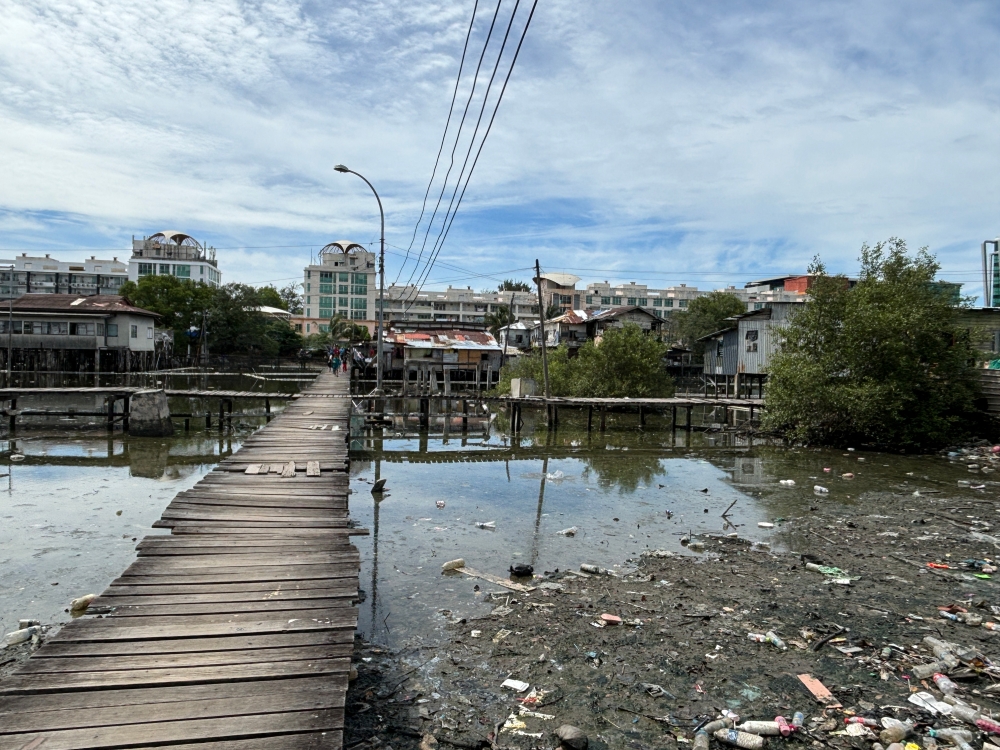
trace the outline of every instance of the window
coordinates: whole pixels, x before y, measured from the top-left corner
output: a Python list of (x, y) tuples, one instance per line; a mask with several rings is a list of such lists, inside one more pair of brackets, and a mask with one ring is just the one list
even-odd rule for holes
[(338, 307), (343, 308), (347, 308), (349, 304), (348, 297), (338, 297)]
[[(306, 317), (311, 317), (311, 308), (306, 308)], [(307, 329), (308, 331), (308, 327), (307, 325)]]
[(319, 306), (322, 308), (329, 308), (333, 306), (333, 298), (329, 296), (321, 296), (319, 299)]
[(593, 304), (593, 296), (588, 294), (585, 298), (586, 304)]
[(350, 288), (350, 292), (352, 295), (365, 296), (367, 293), (367, 285), (356, 285), (352, 284)]
[(133, 323), (130, 327), (130, 338), (134, 339), (138, 339), (138, 326)]
[(723, 339), (719, 338), (717, 342), (716, 355), (720, 359), (723, 357), (724, 345)]
[(307, 282), (305, 286), (305, 291), (310, 292), (311, 290), (311, 283), (309, 283)]
[(118, 337), (118, 324), (107, 324), (106, 328), (107, 332), (107, 336), (112, 337)]
[(101, 336), (105, 335), (104, 334), (104, 324), (100, 323), (96, 324), (96, 335)]
[(306, 278), (309, 279), (311, 278), (311, 272), (312, 271), (308, 270), (306, 272)]
[(653, 306), (656, 307), (661, 307), (663, 302), (661, 299), (655, 298), (654, 298), (653, 302)]
[(320, 294), (334, 294), (334, 285), (329, 283), (320, 283), (319, 288)]
[(146, 336), (147, 340), (149, 340), (153, 339), (153, 328), (151, 327), (146, 327)]
[(351, 283), (358, 285), (364, 285), (366, 288), (368, 283), (368, 278), (366, 273), (351, 273)]
[(613, 304), (616, 305), (621, 305), (622, 303), (622, 298), (620, 297), (614, 297), (613, 300)]
[(138, 263), (138, 276), (155, 275), (155, 264), (147, 263)]
[(758, 338), (759, 332), (755, 329), (747, 330), (745, 334), (746, 352), (758, 352)]
[(339, 282), (343, 283), (347, 283), (349, 280), (349, 273), (347, 272), (339, 272)]
[(91, 336), (95, 335), (95, 323), (69, 323), (69, 335), (84, 335)]
[(191, 278), (191, 265), (174, 265), (174, 276), (181, 278)]
[(294, 326), (294, 330), (297, 332), (301, 332), (302, 330), (302, 324), (297, 322)]
[(333, 272), (325, 271), (320, 271), (320, 279), (321, 283), (325, 281), (326, 282), (333, 282)]
[(688, 305), (689, 300), (685, 299), (681, 299), (683, 300), (679, 300), (679, 307), (682, 308), (686, 308)]
[(366, 310), (367, 304), (367, 299), (363, 297), (359, 298), (351, 298), (351, 310)]
[(609, 297), (603, 297), (603, 295), (600, 299), (602, 305), (610, 305), (611, 303), (611, 298)]
[[(16, 334), (20, 334), (22, 331), (22, 325), (21, 321), (12, 321), (12, 333)], [(8, 320), (4, 320), (0, 322), (0, 333), (4, 334), (8, 333)]]
[(170, 275), (170, 264), (159, 264), (159, 275)]
[(636, 304), (636, 298), (627, 298), (627, 305), (631, 306), (635, 306)]
[(663, 305), (666, 307), (674, 307), (674, 300), (672, 299), (665, 299), (667, 300), (663, 300)]
[(329, 325), (327, 324), (320, 324), (319, 327), (320, 332), (328, 332), (329, 330)]
[(647, 306), (648, 304), (648, 299), (644, 298), (639, 298), (638, 302), (639, 306)]
[(351, 310), (351, 319), (356, 320), (365, 320), (366, 315), (364, 310)]

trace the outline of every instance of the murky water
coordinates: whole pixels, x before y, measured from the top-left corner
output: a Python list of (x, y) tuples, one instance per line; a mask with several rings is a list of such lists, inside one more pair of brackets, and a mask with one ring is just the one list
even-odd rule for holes
[[(796, 538), (794, 519), (821, 503), (852, 504), (868, 490), (933, 493), (970, 501), (956, 511), (988, 515), (997, 486), (982, 474), (973, 479), (983, 490), (957, 486), (972, 476), (962, 467), (939, 458), (768, 447), (730, 436), (674, 432), (651, 416), (642, 430), (634, 416), (612, 418), (607, 432), (586, 433), (585, 422), (566, 414), (557, 432), (549, 432), (529, 419), (521, 439), (510, 440), (502, 417), (470, 417), (463, 433), (461, 415), (432, 421), (430, 431), (418, 431), (414, 421), (375, 431), (356, 420), (353, 447), (351, 515), (372, 534), (354, 539), (362, 555), (361, 586), (368, 597), (360, 606), (360, 629), (367, 638), (397, 646), (418, 637), (431, 642), (441, 636), (446, 617), (483, 615), (498, 603), (485, 601), (484, 592), (501, 591), (498, 586), (460, 574), (441, 574), (441, 563), (461, 556), (475, 570), (503, 577), (512, 564), (530, 564), (538, 571), (575, 568), (584, 562), (615, 569), (647, 548), (692, 554), (680, 541), (687, 534), (738, 532), (742, 537), (797, 548), (809, 541)], [(0, 628), (11, 630), (19, 618), (36, 618), (48, 623), (65, 621), (70, 599), (103, 589), (134, 560), (134, 540), (155, 532), (150, 527), (173, 497), (196, 482), (265, 420), (249, 415), (235, 420), (231, 436), (192, 419), (191, 431), (168, 439), (141, 439), (106, 433), (80, 419), (72, 425), (21, 427), (13, 442), (0, 439), (0, 508)], [(376, 476), (387, 480), (387, 490), (378, 504), (369, 491)], [(228, 379), (216, 387), (246, 389), (246, 381)], [(24, 461), (10, 461), (13, 452), (25, 455)], [(758, 528), (758, 522), (774, 523), (774, 529)], [(574, 537), (558, 533), (574, 526)], [(816, 494), (817, 483), (830, 491)]]
[[(963, 468), (939, 458), (751, 445), (741, 437), (668, 431), (649, 424), (641, 431), (636, 417), (619, 417), (606, 433), (587, 433), (583, 422), (565, 419), (555, 434), (529, 424), (518, 442), (481, 425), (462, 436), (459, 419), (449, 421), (445, 439), (441, 420), (431, 426), (439, 438), (410, 434), (397, 424), (379, 441), (370, 435), (353, 443), (351, 514), (373, 534), (355, 539), (362, 553), (361, 584), (369, 598), (361, 606), (360, 631), (375, 641), (398, 645), (417, 637), (434, 642), (449, 618), (482, 615), (498, 604), (482, 593), (503, 591), (498, 586), (460, 574), (441, 572), (443, 562), (462, 557), (470, 568), (504, 577), (512, 564), (531, 564), (536, 572), (577, 568), (583, 562), (621, 570), (624, 562), (648, 549), (665, 549), (682, 554), (696, 554), (680, 543), (686, 535), (738, 533), (742, 538), (771, 544), (776, 549), (810, 544), (796, 537), (794, 519), (822, 503), (852, 505), (869, 490), (911, 493), (915, 491), (982, 500), (995, 495), (996, 484), (988, 481), (979, 492), (956, 484), (971, 475)], [(387, 493), (377, 503), (369, 490), (376, 476), (387, 480)], [(572, 538), (558, 532), (576, 526)], [(495, 529), (476, 526), (491, 521)]]

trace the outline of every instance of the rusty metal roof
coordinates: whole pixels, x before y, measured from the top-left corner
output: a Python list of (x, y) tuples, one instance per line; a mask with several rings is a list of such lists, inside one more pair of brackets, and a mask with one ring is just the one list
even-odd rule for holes
[(501, 347), (491, 333), (487, 331), (457, 330), (436, 330), (424, 332), (419, 330), (414, 332), (395, 332), (391, 331), (386, 334), (386, 341), (392, 344), (397, 344), (412, 348), (469, 349), (501, 351)]
[(81, 314), (115, 314), (128, 313), (153, 317), (161, 317), (156, 313), (134, 306), (126, 298), (116, 295), (97, 295), (85, 296), (74, 294), (29, 293), (21, 296), (12, 302), (11, 308), (18, 312), (59, 312)]

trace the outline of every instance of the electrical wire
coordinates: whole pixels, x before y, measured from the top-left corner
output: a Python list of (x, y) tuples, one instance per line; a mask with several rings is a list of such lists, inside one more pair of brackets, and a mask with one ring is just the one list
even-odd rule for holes
[[(434, 210), (428, 223), (427, 228), (420, 252), (406, 283), (407, 287), (412, 282), (414, 273), (419, 269), (429, 235), (445, 192), (451, 172), (454, 166), (455, 156), (461, 137), (464, 124), (476, 90), (483, 61), (490, 43), (495, 25), (503, 0), (498, 0), (496, 8), (477, 65), (470, 90), (456, 134), (455, 141), (450, 154), (450, 163), (443, 180), (442, 185)], [(475, 131), (472, 137), (475, 138)]]
[(475, 168), (480, 157), (487, 138), (491, 130), (525, 38), (539, 0), (534, 0), (530, 13), (524, 27), (512, 60), (486, 130), (481, 140), (474, 160), (450, 219), (446, 216), (447, 226), (444, 230), (428, 264), (425, 281), (441, 250), (456, 216)]
[(446, 139), (452, 116), (466, 56), (478, 7), (479, 0), (475, 0), (473, 12), (469, 25), (461, 57), (452, 97), (446, 122), (430, 179), (427, 186), (423, 200), (421, 211), (416, 223), (412, 237), (402, 264), (391, 286), (396, 284), (405, 268), (419, 228), (420, 223), (424, 215), (430, 190), (434, 181)]

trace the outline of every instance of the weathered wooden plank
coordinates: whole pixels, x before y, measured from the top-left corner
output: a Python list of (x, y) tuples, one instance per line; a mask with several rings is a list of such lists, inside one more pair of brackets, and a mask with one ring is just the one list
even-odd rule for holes
[(322, 683), (309, 679), (297, 681), (309, 685), (309, 689), (286, 689), (270, 695), (251, 695), (165, 702), (149, 706), (143, 711), (123, 712), (120, 706), (95, 706), (84, 708), (70, 708), (40, 712), (0, 713), (0, 735), (32, 731), (47, 731), (146, 723), (154, 716), (158, 722), (259, 714), (278, 713), (288, 711), (327, 709), (343, 703), (345, 690), (332, 680)]
[(289, 461), (284, 467), (280, 475), (284, 478), (294, 478), (296, 475), (296, 466), (294, 461)]
[(114, 608), (112, 615), (116, 617), (157, 616), (166, 618), (202, 614), (243, 614), (256, 613), (262, 616), (287, 611), (301, 611), (350, 606), (357, 592), (340, 597), (280, 599), (234, 602), (174, 602), (162, 605), (146, 603), (130, 604), (126, 605), (111, 603)]
[(343, 727), (344, 709), (337, 708), (317, 711), (307, 710), (259, 715), (121, 725), (117, 726), (9, 735), (0, 735), (0, 750), (22, 750), (30, 744), (32, 749), (43, 746), (47, 750), (77, 750), (82, 747), (97, 749), (131, 747), (142, 743), (163, 745), (184, 742), (198, 742), (208, 739), (230, 740), (304, 732), (332, 731)]
[(320, 476), (320, 461), (309, 461), (307, 464), (307, 476)]
[(262, 467), (262, 464), (250, 464), (245, 468), (245, 473), (249, 475), (257, 475), (260, 471)]
[(50, 674), (23, 675), (19, 673), (9, 676), (0, 685), (0, 694), (16, 694), (89, 690), (103, 690), (118, 687), (153, 687), (163, 685), (191, 685), (218, 682), (233, 682), (278, 677), (347, 674), (350, 668), (350, 658), (338, 658), (211, 666), (205, 667), (122, 670), (98, 672), (77, 672)]
[[(358, 586), (350, 579), (338, 579), (344, 582), (341, 586), (310, 589), (286, 590), (264, 590), (226, 593), (194, 593), (188, 589), (181, 593), (171, 594), (130, 594), (116, 595), (116, 587), (107, 589), (93, 602), (92, 607), (118, 607), (134, 605), (167, 606), (253, 602), (288, 602), (302, 600), (355, 598), (358, 593)], [(142, 587), (131, 587), (140, 591)]]
[(79, 641), (47, 642), (32, 658), (51, 658), (71, 656), (100, 656), (174, 654), (259, 649), (263, 650), (296, 646), (330, 645), (349, 646), (353, 644), (353, 632), (341, 629), (215, 637), (178, 637), (170, 639), (132, 641)]
[[(283, 612), (281, 620), (235, 616), (204, 615), (189, 616), (180, 621), (166, 621), (162, 618), (112, 618), (97, 620), (78, 620), (68, 625), (52, 637), (52, 641), (130, 641), (168, 638), (246, 635), (298, 632), (320, 630), (353, 630), (356, 625), (356, 612), (347, 607), (337, 610), (312, 610)], [(0, 681), (0, 690), (4, 683)]]
[[(85, 656), (34, 658), (28, 660), (19, 671), (19, 674), (36, 674), (119, 671), (140, 669), (193, 668), (242, 664), (273, 663), (287, 661), (340, 658), (350, 657), (352, 649), (347, 644), (333, 645), (299, 646), (268, 649), (235, 650), (181, 654), (130, 655), (126, 656)], [(0, 733), (4, 727), (0, 725)]]

